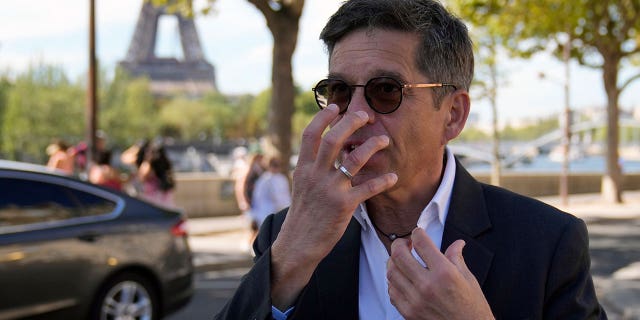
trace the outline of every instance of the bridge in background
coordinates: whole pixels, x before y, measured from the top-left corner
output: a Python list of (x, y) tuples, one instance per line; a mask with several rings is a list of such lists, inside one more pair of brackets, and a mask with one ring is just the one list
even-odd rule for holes
[[(551, 151), (553, 147), (561, 143), (563, 138), (563, 130), (559, 128), (545, 134), (531, 141), (514, 144), (506, 146), (501, 146), (500, 155), (502, 166), (508, 168), (513, 166), (518, 163), (527, 161), (541, 154), (547, 154)], [(596, 130), (606, 128), (606, 119), (596, 121), (587, 121), (571, 124), (571, 145), (573, 149), (583, 150), (593, 143)], [(492, 162), (493, 156), (490, 150), (490, 145), (485, 148), (481, 148), (462, 143), (455, 142), (449, 145), (450, 150), (459, 157), (476, 161), (488, 162)], [(621, 128), (629, 128), (640, 129), (640, 120), (632, 119), (620, 119), (619, 124)], [(640, 130), (634, 131), (633, 141), (640, 141)]]

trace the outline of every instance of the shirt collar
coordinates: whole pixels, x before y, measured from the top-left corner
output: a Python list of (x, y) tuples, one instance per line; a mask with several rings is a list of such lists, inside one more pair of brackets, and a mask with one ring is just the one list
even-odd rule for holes
[[(437, 218), (439, 223), (444, 227), (450, 204), (451, 195), (455, 178), (456, 165), (453, 153), (447, 148), (445, 148), (445, 152), (447, 159), (442, 179), (440, 184), (434, 196), (422, 211), (418, 220), (417, 225), (425, 230), (429, 222), (435, 218)], [(370, 228), (373, 228), (364, 203), (360, 203), (354, 212), (353, 216), (360, 224), (363, 230), (366, 231)]]

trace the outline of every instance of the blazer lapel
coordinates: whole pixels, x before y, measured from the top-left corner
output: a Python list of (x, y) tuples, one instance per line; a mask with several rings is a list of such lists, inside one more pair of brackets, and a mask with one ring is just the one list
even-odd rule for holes
[(481, 244), (477, 239), (481, 234), (491, 228), (491, 224), (484, 199), (482, 188), (480, 184), (470, 175), (456, 159), (456, 174), (452, 192), (451, 201), (444, 229), (441, 250), (443, 252), (457, 239), (465, 239), (466, 245), (463, 251), (465, 262), (478, 281), (480, 285), (482, 285), (488, 273), (493, 257), (493, 252)]

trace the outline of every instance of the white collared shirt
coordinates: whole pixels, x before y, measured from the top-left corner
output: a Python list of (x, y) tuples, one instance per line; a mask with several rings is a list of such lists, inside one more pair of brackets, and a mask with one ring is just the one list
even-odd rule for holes
[[(403, 319), (395, 307), (391, 304), (389, 295), (386, 275), (389, 256), (383, 244), (379, 238), (369, 218), (365, 204), (361, 203), (354, 213), (354, 218), (361, 224), (361, 240), (359, 270), (359, 319), (384, 319), (388, 320)], [(455, 175), (456, 166), (453, 154), (446, 148), (447, 161), (442, 180), (434, 196), (421, 213), (418, 219), (417, 226), (423, 229), (438, 248), (441, 247), (444, 226), (448, 212)], [(423, 266), (424, 264), (413, 248), (412, 253)]]

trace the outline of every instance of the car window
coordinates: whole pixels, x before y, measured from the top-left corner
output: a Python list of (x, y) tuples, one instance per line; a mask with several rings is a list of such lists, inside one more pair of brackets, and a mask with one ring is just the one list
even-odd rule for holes
[(116, 208), (116, 203), (89, 193), (84, 192), (61, 185), (53, 184), (41, 181), (17, 179), (13, 178), (0, 178), (0, 190), (4, 190), (0, 196), (0, 227), (13, 226), (61, 221), (110, 213)]

